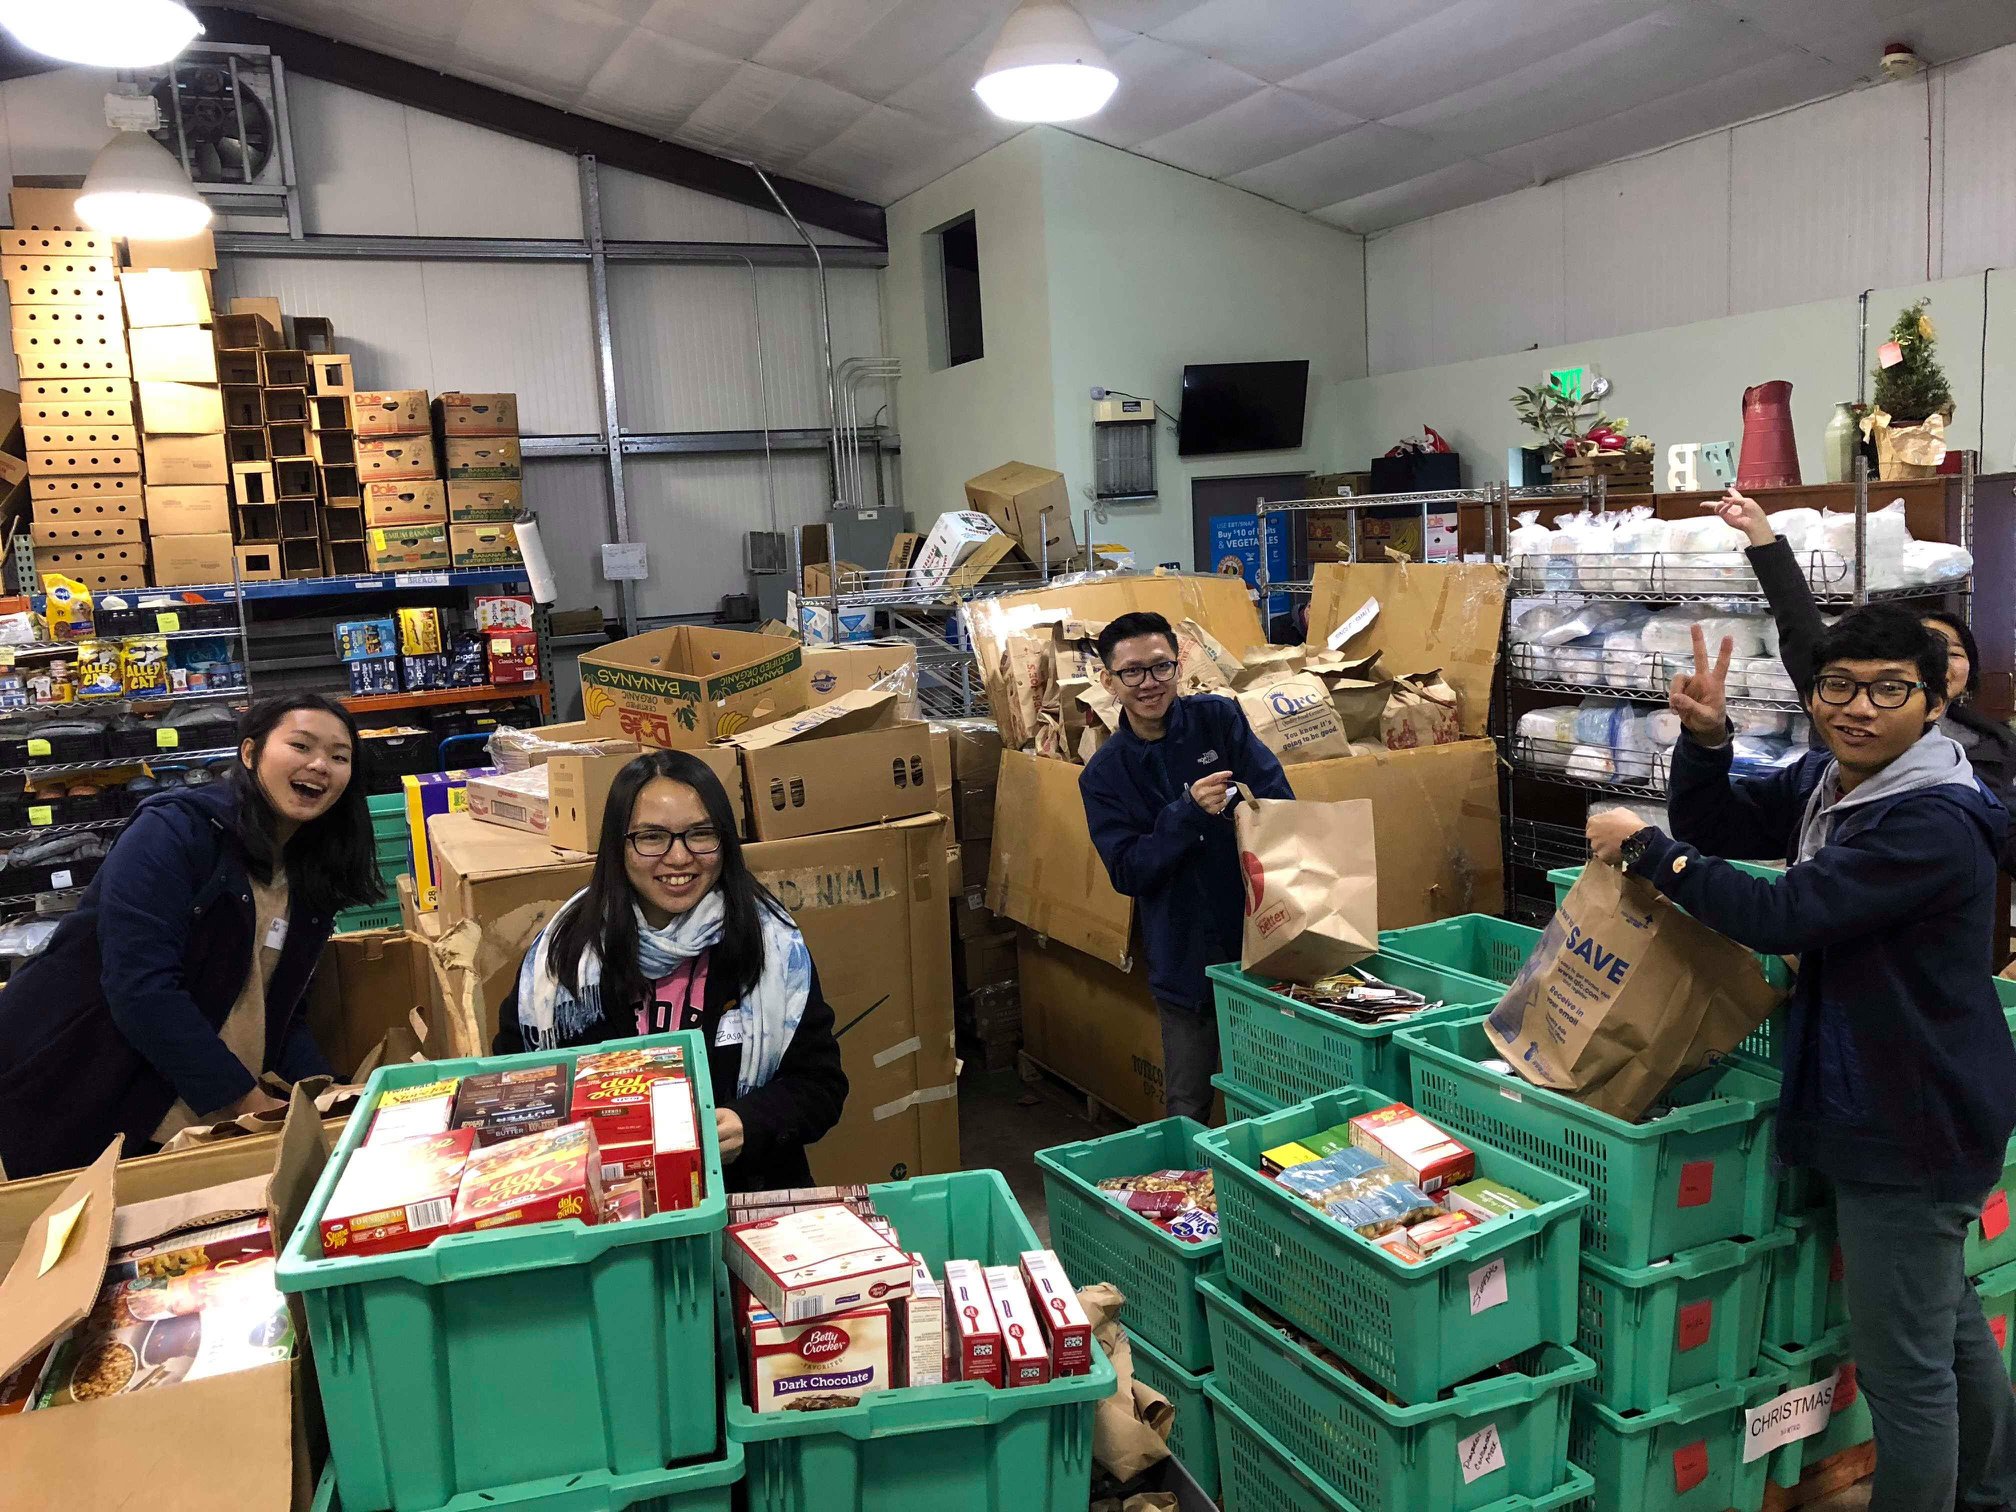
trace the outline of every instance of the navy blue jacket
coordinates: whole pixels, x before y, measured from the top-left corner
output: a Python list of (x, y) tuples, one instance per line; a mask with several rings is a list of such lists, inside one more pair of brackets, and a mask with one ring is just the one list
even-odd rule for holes
[(1205, 967), (1241, 957), (1245, 900), (1231, 813), (1210, 817), (1188, 795), (1193, 781), (1226, 770), (1257, 798), (1288, 799), (1294, 796), (1277, 758), (1256, 738), (1236, 700), (1205, 694), (1173, 700), (1161, 741), (1142, 741), (1126, 723), (1087, 763), (1079, 783), (1091, 837), (1117, 892), (1136, 900), (1151, 992), (1158, 1001), (1197, 1011), (1212, 1003)]
[[(144, 803), (43, 953), (25, 963), (0, 993), (0, 1160), (11, 1178), (87, 1165), (120, 1132), (129, 1154), (152, 1150), (152, 1133), (179, 1097), (200, 1114), (216, 1111), (253, 1090), (255, 1080), (218, 1037), (251, 969), (255, 910), (245, 863), (235, 836), (237, 788), (227, 782), (159, 794)], [(330, 1070), (305, 1027), (304, 993), (330, 932), (331, 920), (295, 906), (267, 993), (267, 1069), (289, 1082)]]
[(1997, 862), (2009, 816), (1977, 783), (1910, 791), (1840, 811), (1828, 844), (1776, 880), (1753, 877), (1712, 858), (1793, 860), (1805, 807), (1831, 758), (1819, 750), (1765, 778), (1730, 778), (1731, 747), (1706, 748), (1683, 736), (1674, 752), (1669, 809), (1678, 839), (1657, 833), (1635, 871), (1707, 925), (1755, 951), (1800, 957), (1787, 1013), (1777, 1148), (1782, 1160), (1842, 1179), (1913, 1185), (1945, 1200), (1977, 1200), (1999, 1179), (2016, 1115), (2016, 1050), (1993, 987), (1984, 941), (1992, 937)]

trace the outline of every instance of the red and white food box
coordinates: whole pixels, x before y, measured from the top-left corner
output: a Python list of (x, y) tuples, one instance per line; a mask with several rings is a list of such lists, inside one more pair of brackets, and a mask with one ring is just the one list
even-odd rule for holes
[(807, 1410), (819, 1396), (853, 1397), (895, 1386), (891, 1306), (884, 1301), (798, 1324), (784, 1324), (745, 1289), (737, 1285), (735, 1298), (742, 1311), (749, 1404), (754, 1411)]
[(1019, 1270), (1011, 1266), (986, 1267), (985, 1277), (1003, 1337), (1003, 1385), (1010, 1388), (1045, 1384), (1051, 1379), (1050, 1356), (1046, 1340)]
[(384, 1091), (379, 1095), (364, 1143), (368, 1145), (449, 1132), (459, 1079), (447, 1078), (417, 1087)]
[(570, 1121), (593, 1123), (599, 1144), (607, 1146), (652, 1142), (651, 1090), (656, 1081), (685, 1075), (683, 1051), (675, 1046), (651, 1046), (580, 1054), (576, 1060), (569, 1112)]
[(361, 1146), (351, 1152), (323, 1213), (319, 1226), (323, 1255), (374, 1254), (424, 1247), (451, 1228), (456, 1196), (474, 1140), (474, 1131), (467, 1129)]
[(793, 1325), (871, 1304), (907, 1296), (912, 1268), (909, 1256), (892, 1246), (845, 1206), (831, 1205), (728, 1227), (723, 1255), (732, 1273), (781, 1321)]
[(1002, 1384), (1003, 1338), (982, 1265), (970, 1260), (948, 1260), (944, 1268), (947, 1333), (946, 1380), (983, 1380), (999, 1388)]
[(1471, 1180), (1475, 1171), (1474, 1152), (1404, 1104), (1395, 1103), (1349, 1120), (1353, 1144), (1378, 1158), (1386, 1166), (1429, 1195)]
[(699, 1203), (703, 1186), (702, 1156), (692, 1084), (683, 1078), (658, 1080), (651, 1088), (650, 1113), (653, 1137), (653, 1177), (658, 1211), (688, 1210)]
[(1092, 1329), (1057, 1255), (1051, 1250), (1024, 1252), (1020, 1257), (1020, 1268), (1041, 1326), (1048, 1341), (1053, 1376), (1064, 1377), (1090, 1373), (1092, 1361)]
[(946, 1343), (944, 1292), (922, 1255), (912, 1255), (911, 1291), (902, 1308), (905, 1368), (901, 1384), (908, 1386), (934, 1386), (944, 1383)]
[(478, 1149), (468, 1160), (455, 1204), (454, 1225), (460, 1232), (478, 1232), (500, 1227), (570, 1219), (592, 1226), (603, 1221), (604, 1208), (600, 1153), (592, 1124), (570, 1123)]

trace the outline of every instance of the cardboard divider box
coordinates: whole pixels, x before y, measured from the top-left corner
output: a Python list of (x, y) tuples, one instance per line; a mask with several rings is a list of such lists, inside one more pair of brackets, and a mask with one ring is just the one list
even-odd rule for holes
[(152, 541), (154, 576), (156, 584), (163, 586), (229, 583), (233, 578), (233, 539), (228, 531), (177, 534), (157, 534)]
[(470, 393), (447, 391), (436, 396), (433, 407), (440, 430), (446, 436), (516, 436), (519, 431), (517, 400), (514, 393)]
[(215, 384), (218, 378), (215, 351), (208, 330), (199, 324), (142, 328), (128, 331), (127, 339), (131, 353), (133, 375), (137, 381), (161, 381)]
[(476, 480), (451, 478), (446, 483), (448, 516), (453, 524), (508, 523), (516, 520), (524, 511), (522, 482), (513, 480)]
[(149, 484), (192, 485), (229, 485), (230, 468), (223, 436), (217, 433), (185, 436), (143, 436), (142, 447), (144, 472)]
[(599, 733), (623, 735), (649, 746), (691, 750), (746, 728), (793, 714), (807, 706), (803, 653), (795, 640), (742, 632), (683, 626), (648, 632), (580, 655), (579, 664), (586, 721)]
[(263, 544), (241, 545), (235, 548), (239, 579), (246, 581), (279, 581), (284, 575), (279, 544)]
[[(0, 1464), (6, 1465), (4, 1501), (12, 1508), (108, 1507), (131, 1502), (138, 1490), (160, 1512), (189, 1512), (219, 1504), (221, 1478), (230, 1484), (222, 1499), (249, 1512), (306, 1507), (313, 1492), (309, 1428), (316, 1418), (303, 1313), (290, 1305), (297, 1343), (293, 1359), (0, 1418)], [(300, 1219), (329, 1154), (326, 1135), (305, 1092), (296, 1092), (280, 1132), (122, 1163), (118, 1139), (86, 1170), (0, 1185), (0, 1245), (12, 1265), (0, 1287), (0, 1375), (32, 1355), (91, 1312), (103, 1285), (109, 1251), (213, 1214), (265, 1212), (278, 1245)], [(218, 1434), (226, 1423), (230, 1439), (229, 1470), (220, 1468)]]
[(741, 753), (749, 797), (752, 834), (761, 840), (783, 839), (858, 827), (936, 810), (937, 792), (929, 727), (921, 722), (897, 720), (894, 694), (862, 692), (845, 695), (819, 707), (728, 739)]
[(353, 429), (361, 436), (425, 435), (431, 432), (428, 397), (424, 390), (363, 391), (353, 391), (351, 408)]
[(408, 524), (445, 523), (447, 509), (445, 487), (439, 480), (370, 481), (364, 485), (364, 513), (372, 524)]
[(151, 536), (228, 534), (230, 530), (228, 490), (220, 485), (148, 485), (144, 489), (147, 528)]
[(356, 443), (357, 467), (359, 475), (366, 481), (417, 479), (431, 479), (438, 475), (435, 444), (430, 435), (369, 436), (360, 434)]
[(443, 455), (446, 476), (451, 479), (480, 480), (517, 480), (522, 478), (522, 455), (519, 441), (515, 437), (451, 435), (444, 438)]

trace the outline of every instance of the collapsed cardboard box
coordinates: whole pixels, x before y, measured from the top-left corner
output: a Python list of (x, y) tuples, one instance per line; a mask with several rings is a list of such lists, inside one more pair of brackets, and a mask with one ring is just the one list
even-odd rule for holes
[[(296, 1306), (297, 1352), (291, 1360), (0, 1418), (0, 1503), (17, 1508), (103, 1508), (143, 1503), (153, 1512), (208, 1512), (222, 1504), (257, 1512), (308, 1507), (312, 1493), (309, 1433), (315, 1416), (312, 1382), (305, 1367), (307, 1329)], [(327, 1160), (327, 1139), (305, 1094), (297, 1094), (281, 1133), (123, 1163), (117, 1139), (83, 1172), (0, 1184), (0, 1255), (10, 1266), (0, 1286), (0, 1376), (85, 1317), (99, 1297), (110, 1249), (210, 1213), (265, 1210), (278, 1244), (291, 1233)], [(228, 1435), (230, 1454), (220, 1461), (220, 1432)]]
[[(1321, 563), (1315, 568), (1306, 635), (1310, 646), (1340, 651), (1352, 659), (1379, 652), (1385, 665), (1404, 673), (1439, 668), (1457, 695), (1463, 736), (1476, 739), (1486, 733), (1504, 614), (1507, 576), (1504, 565), (1476, 563)], [(1355, 633), (1340, 639), (1337, 633), (1376, 600), (1376, 611)]]
[(691, 749), (806, 708), (808, 698), (802, 651), (795, 642), (750, 633), (683, 626), (644, 633), (582, 655), (579, 662), (585, 717), (596, 731), (627, 736), (643, 744), (662, 748)]

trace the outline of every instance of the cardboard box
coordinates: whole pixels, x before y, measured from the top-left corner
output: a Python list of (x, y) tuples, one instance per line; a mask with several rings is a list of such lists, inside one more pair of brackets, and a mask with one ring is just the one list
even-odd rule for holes
[(1092, 1328), (1071, 1282), (1054, 1250), (1026, 1251), (1019, 1258), (1020, 1270), (1049, 1346), (1053, 1374), (1059, 1378), (1090, 1373), (1093, 1356)]
[(990, 910), (1124, 970), (1130, 965), (1134, 915), (1133, 902), (1114, 891), (1104, 864), (1092, 846), (1078, 785), (1081, 769), (1066, 762), (1006, 751), (1001, 759), (987, 896)]
[(138, 449), (49, 452), (30, 451), (26, 464), (26, 473), (40, 477), (83, 476), (107, 477), (124, 476), (137, 481), (142, 468)]
[(1032, 563), (1046, 562), (1054, 569), (1065, 567), (1076, 557), (1077, 548), (1072, 523), (1070, 498), (1063, 474), (1052, 469), (1019, 462), (1010, 462), (968, 480), (964, 486), (969, 508), (990, 517)]
[[(1333, 633), (1372, 598), (1381, 606), (1370, 624), (1339, 647), (1351, 658), (1379, 652), (1386, 672), (1397, 675), (1439, 669), (1458, 696), (1462, 732), (1468, 739), (1485, 736), (1497, 663), (1508, 573), (1502, 564), (1464, 563), (1431, 564), (1321, 563), (1314, 570), (1307, 631), (1310, 646), (1326, 647)], [(1382, 918), (1382, 927), (1397, 927)]]
[(100, 475), (80, 476), (66, 474), (34, 475), (30, 478), (31, 495), (38, 500), (141, 499), (141, 479), (136, 475)]
[(208, 324), (213, 316), (208, 276), (202, 271), (156, 270), (125, 270), (119, 280), (129, 328), (168, 326), (202, 326)]
[(852, 693), (799, 715), (728, 738), (742, 753), (754, 835), (760, 839), (781, 839), (860, 826), (935, 810), (936, 792), (928, 727), (916, 721), (897, 721), (893, 693)]
[(361, 436), (356, 441), (357, 469), (364, 481), (380, 480), (429, 479), (439, 475), (434, 441), (429, 435)]
[(367, 535), (367, 558), (373, 571), (403, 571), (447, 569), (451, 560), (446, 527), (444, 523), (380, 526), (370, 529)]
[[(23, 427), (22, 445), (32, 459), (39, 454), (63, 454), (105, 452), (138, 453), (137, 433), (131, 425), (114, 425), (107, 422), (74, 420), (55, 423), (31, 423)], [(87, 467), (72, 470), (114, 472), (138, 469), (137, 456), (131, 469)], [(0, 439), (13, 430), (13, 424), (0, 420)], [(63, 465), (53, 456), (47, 459), (52, 465)]]
[(229, 484), (231, 475), (223, 436), (217, 433), (185, 436), (164, 436), (144, 435), (142, 441), (143, 465), (148, 484), (225, 486)]
[(113, 543), (138, 543), (142, 537), (141, 521), (136, 517), (112, 517), (90, 520), (55, 520), (36, 518), (31, 524), (31, 538), (36, 546), (82, 549)]
[[(126, 266), (133, 269), (214, 270), (217, 265), (217, 255), (212, 230), (206, 229), (185, 238), (158, 240), (126, 239)], [(233, 300), (234, 307), (242, 301)]]
[(740, 1334), (745, 1341), (745, 1377), (750, 1408), (758, 1413), (788, 1411), (803, 1399), (842, 1393), (854, 1398), (904, 1384), (894, 1373), (893, 1310), (885, 1301), (805, 1322), (787, 1324), (738, 1286), (735, 1292), (744, 1309)]
[(9, 196), (13, 224), (17, 232), (60, 230), (86, 233), (87, 229), (75, 206), (82, 189), (25, 187), (17, 184), (10, 189)]
[(916, 532), (899, 532), (893, 539), (886, 563), (886, 570), (890, 575), (907, 574), (914, 564), (923, 544), (924, 536)]
[(216, 358), (209, 331), (200, 325), (146, 327), (129, 331), (127, 338), (132, 361), (132, 374), (137, 382), (160, 381), (211, 384), (217, 383)]
[(702, 1196), (705, 1177), (703, 1151), (692, 1084), (686, 1077), (654, 1080), (649, 1092), (653, 1183), (658, 1211), (686, 1210), (696, 1206)]
[(448, 528), (451, 559), (453, 566), (467, 568), (522, 565), (523, 560), (514, 526), (509, 523), (483, 523), (479, 524), (450, 524)]
[(987, 1266), (983, 1272), (1003, 1337), (1001, 1385), (1008, 1388), (1046, 1384), (1051, 1379), (1050, 1354), (1021, 1272), (1016, 1266)]
[(112, 498), (62, 499), (38, 499), (33, 502), (33, 518), (36, 522), (49, 521), (67, 521), (76, 522), (122, 520), (140, 522), (146, 518), (143, 500), (128, 496)]
[(309, 988), (306, 1010), (308, 1028), (340, 1079), (348, 1081), (389, 1032), (411, 1028), (414, 1013), (428, 1009), (430, 972), (424, 941), (401, 929), (336, 934), (330, 938)]
[(438, 480), (417, 480), (371, 481), (364, 484), (364, 509), (367, 520), (373, 525), (445, 523), (447, 518), (446, 486)]
[(1016, 980), (1017, 962), (1017, 937), (1013, 927), (1005, 927), (985, 935), (960, 941), (958, 949), (958, 982), (968, 992), (994, 985), (1011, 984)]
[(466, 781), (472, 775), (489, 773), (491, 768), (473, 768), (403, 776), (401, 782), (407, 826), (408, 853), (412, 861), (420, 908), (430, 912), (438, 905), (437, 854), (430, 842), (433, 822), (442, 817), (462, 813), (467, 809)]
[(1024, 930), (1017, 958), (1024, 1050), (1034, 1060), (1130, 1120), (1145, 1123), (1165, 1117), (1163, 1057), (1159, 1014), (1147, 984), (1145, 967), (1129, 972), (1055, 942), (1043, 943)]
[(278, 545), (238, 546), (235, 550), (239, 579), (246, 581), (278, 581), (284, 577)]
[(525, 770), (470, 778), (467, 787), (468, 812), (477, 819), (540, 835), (549, 833), (548, 771), (543, 764)]
[(95, 589), (125, 590), (143, 588), (147, 582), (147, 553), (138, 542), (83, 549), (59, 548), (38, 548), (34, 551), (37, 576), (57, 573)]
[(430, 434), (428, 398), (425, 390), (359, 391), (352, 396), (353, 428), (360, 437), (423, 435)]
[(477, 1148), (492, 1146), (530, 1134), (545, 1132), (570, 1121), (569, 1109), (571, 1082), (567, 1065), (561, 1060), (516, 1063), (491, 1071), (464, 1076), (457, 1088), (451, 1126), (471, 1131)]
[(796, 643), (743, 632), (677, 626), (642, 634), (579, 656), (585, 716), (598, 733), (619, 734), (659, 748), (693, 749), (746, 728), (798, 712), (808, 703), (802, 653)]
[[(566, 755), (550, 758), (545, 765), (548, 776), (546, 822), (548, 839), (564, 849), (592, 852), (598, 849), (607, 795), (616, 775), (636, 757), (631, 753), (600, 756)], [(689, 752), (708, 766), (722, 782), (738, 820), (738, 830), (746, 839), (748, 831), (746, 790), (738, 752), (726, 747), (708, 747)]]
[(950, 1380), (985, 1381), (998, 1388), (1002, 1386), (1002, 1334), (987, 1285), (985, 1270), (977, 1261), (957, 1258), (947, 1260), (943, 1273), (949, 1326), (946, 1374)]
[(216, 435), (225, 429), (221, 390), (214, 385), (185, 382), (142, 381), (137, 384), (142, 428), (149, 435)]
[(1389, 1168), (1430, 1195), (1472, 1179), (1476, 1160), (1470, 1148), (1405, 1104), (1395, 1103), (1350, 1119), (1352, 1145), (1374, 1156)]
[(508, 523), (516, 520), (524, 511), (522, 482), (511, 480), (486, 481), (457, 478), (448, 480), (446, 487), (448, 515), (451, 522), (461, 524), (490, 523)]
[[(230, 1503), (249, 1512), (275, 1512), (306, 1505), (313, 1492), (307, 1447), (312, 1389), (299, 1358), (62, 1408), (0, 1417), (0, 1462), (5, 1464), (5, 1502), (23, 1508), (108, 1507), (131, 1501), (138, 1486), (159, 1512), (192, 1512), (218, 1504), (218, 1423), (231, 1424)], [(13, 1267), (0, 1285), (0, 1377), (86, 1317), (96, 1302), (114, 1239), (138, 1240), (207, 1214), (264, 1210), (274, 1235), (291, 1233), (328, 1158), (324, 1133), (305, 1094), (297, 1094), (281, 1131), (121, 1164), (117, 1140), (85, 1171), (0, 1185), (0, 1252)], [(296, 1338), (305, 1342), (306, 1328), (296, 1312)], [(60, 1222), (69, 1237), (52, 1243)]]
[(154, 581), (163, 586), (229, 583), (233, 578), (233, 541), (228, 531), (208, 533), (158, 534), (152, 542)]
[(514, 393), (472, 393), (446, 391), (435, 397), (433, 409), (444, 436), (516, 436), (519, 430), (517, 401)]
[(510, 1226), (573, 1219), (588, 1226), (602, 1222), (603, 1210), (600, 1157), (594, 1130), (586, 1125), (568, 1124), (507, 1140), (472, 1152), (455, 1203), (454, 1226), (460, 1232), (477, 1232)]
[(908, 1295), (911, 1260), (844, 1205), (832, 1204), (729, 1226), (723, 1238), (723, 1257), (729, 1270), (765, 1308), (782, 1321), (795, 1324)]
[(522, 455), (519, 441), (514, 437), (472, 436), (451, 436), (444, 437), (443, 454), (446, 476), (452, 479), (477, 480), (517, 480), (522, 478)]
[(912, 1253), (911, 1293), (898, 1307), (902, 1325), (900, 1332), (906, 1356), (900, 1385), (913, 1387), (943, 1384), (946, 1348), (944, 1290), (921, 1254)]
[(364, 1144), (350, 1152), (323, 1212), (319, 1228), (322, 1257), (378, 1254), (423, 1248), (451, 1231), (459, 1187), (472, 1151), (473, 1132), (461, 1130), (410, 1139)]
[(905, 690), (904, 717), (917, 718), (915, 690), (916, 644), (903, 640), (877, 640), (845, 645), (807, 646), (804, 656), (810, 707), (819, 706), (845, 694), (868, 690), (892, 678), (899, 685), (907, 672), (909, 687)]
[(144, 488), (146, 524), (151, 537), (230, 533), (228, 489), (219, 485), (149, 485)]

